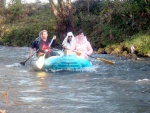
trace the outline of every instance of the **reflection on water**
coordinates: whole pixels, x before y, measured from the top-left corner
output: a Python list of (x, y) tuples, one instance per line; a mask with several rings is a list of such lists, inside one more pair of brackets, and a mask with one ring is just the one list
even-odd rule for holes
[[(110, 60), (116, 63), (113, 65), (109, 65), (99, 61), (95, 59), (91, 59), (93, 64), (93, 68), (89, 69), (84, 72), (70, 72), (66, 71), (58, 72), (52, 73), (54, 72), (34, 71), (32, 68), (30, 59), (25, 66), (20, 65), (19, 62), (24, 61), (28, 58), (29, 52), (29, 48), (25, 47), (20, 48), (18, 47), (8, 47), (0, 46), (0, 51), (5, 54), (0, 54), (0, 60), (3, 61), (0, 65), (0, 84), (1, 92), (5, 91), (9, 85), (11, 87), (9, 93), (9, 106), (0, 103), (1, 108), (5, 109), (11, 113), (29, 113), (78, 113), (149, 113), (150, 110), (149, 105), (150, 107), (150, 75), (149, 77), (150, 71), (149, 69), (150, 65), (150, 59), (142, 58), (136, 61), (130, 60), (126, 60), (123, 58), (107, 55), (94, 55), (97, 57), (101, 57)], [(0, 99), (0, 102), (4, 103), (4, 101)], [(19, 103), (17, 107), (15, 103)], [(7, 50), (7, 53), (3, 52)]]
[(35, 74), (37, 75), (36, 76), (41, 79), (45, 79), (46, 77), (46, 72), (39, 72)]
[(29, 103), (34, 102), (40, 102), (44, 99), (42, 97), (38, 97), (34, 96), (33, 97), (29, 96), (27, 97), (20, 97), (20, 99), (26, 102), (31, 102)]

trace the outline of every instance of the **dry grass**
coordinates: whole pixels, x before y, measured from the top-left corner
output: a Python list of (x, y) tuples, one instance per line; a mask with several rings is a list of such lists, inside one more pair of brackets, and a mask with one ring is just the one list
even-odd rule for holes
[(8, 111), (4, 110), (1, 110), (0, 108), (0, 113), (6, 113)]
[[(9, 86), (6, 91), (2, 94), (1, 93), (0, 98), (4, 97), (6, 105), (8, 105), (9, 90), (10, 88)], [(1, 110), (0, 108), (0, 113), (6, 113), (8, 111), (4, 110)]]

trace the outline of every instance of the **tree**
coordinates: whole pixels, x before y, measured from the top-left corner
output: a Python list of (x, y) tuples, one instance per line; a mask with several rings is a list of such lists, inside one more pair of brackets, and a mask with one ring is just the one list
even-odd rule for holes
[(4, 34), (4, 33), (5, 23), (4, 25), (5, 21), (4, 11), (6, 4), (6, 0), (0, 0), (0, 36), (1, 38)]
[(17, 3), (15, 4), (21, 4), (22, 1), (20, 0), (13, 0), (9, 1), (13, 4)]
[(19, 0), (11, 0), (8, 5), (7, 12), (7, 21), (10, 22), (16, 22), (16, 21), (24, 19), (27, 15), (26, 12), (26, 5), (21, 3), (23, 1)]
[(3, 7), (3, 9), (6, 5), (6, 0), (0, 0), (0, 7)]
[(53, 2), (56, 1), (56, 0), (49, 0), (51, 9), (53, 12), (53, 13), (56, 18), (57, 23), (57, 27), (56, 29), (60, 36), (64, 36), (65, 33), (69, 31), (74, 31), (73, 23), (72, 12), (71, 0), (66, 0), (66, 2), (65, 2), (62, 0), (57, 0), (57, 5)]

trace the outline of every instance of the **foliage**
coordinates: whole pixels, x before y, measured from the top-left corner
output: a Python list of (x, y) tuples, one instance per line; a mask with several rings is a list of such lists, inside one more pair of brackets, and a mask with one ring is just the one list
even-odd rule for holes
[(90, 13), (88, 13), (86, 3), (86, 1), (78, 1), (79, 3), (77, 7), (77, 15), (75, 20), (75, 24), (77, 28), (84, 28), (88, 35), (92, 41), (94, 48), (104, 47), (107, 45), (121, 42), (127, 39), (130, 39), (132, 35), (136, 34), (142, 31), (146, 31), (150, 29), (149, 25), (150, 25), (149, 19), (150, 17), (149, 9), (150, 3), (146, 3), (145, 1), (137, 0), (128, 1), (122, 2), (118, 0), (113, 1), (105, 0), (101, 1), (95, 0), (90, 4)]
[[(72, 10), (73, 9), (71, 4), (71, 0), (66, 0), (64, 3), (64, 0), (53, 0), (49, 0), (50, 4), (50, 7), (53, 12), (54, 15), (56, 19), (56, 23), (57, 27), (56, 25), (56, 30), (59, 34), (60, 37), (65, 38), (66, 32), (73, 31), (74, 31), (73, 19)], [(54, 4), (54, 1), (56, 2), (57, 1), (57, 5)], [(63, 40), (62, 38), (61, 42)]]
[[(48, 30), (50, 38), (51, 37), (53, 36), (51, 35), (55, 33), (55, 18), (54, 18), (51, 11), (46, 9), (48, 8), (48, 5), (40, 6), (40, 8), (35, 6), (34, 5), (31, 7), (30, 6), (26, 6), (26, 18), (15, 19), (12, 21), (7, 21), (4, 37), (0, 39), (0, 42), (4, 44), (3, 45), (20, 46), (30, 46), (32, 42), (38, 35), (40, 31), (44, 29)], [(9, 13), (8, 12), (7, 16), (10, 17)], [(11, 18), (6, 18), (9, 20), (11, 20)], [(52, 15), (52, 16), (47, 17), (49, 16), (47, 15)], [(30, 10), (27, 8), (32, 8)], [(34, 6), (34, 9), (33, 7)]]
[(9, 5), (5, 12), (6, 12), (6, 13), (7, 20), (5, 21), (9, 22), (13, 22), (17, 20), (19, 20), (25, 17), (26, 15), (26, 9), (24, 4), (14, 3), (16, 4), (9, 4)]
[(134, 45), (137, 51), (137, 55), (138, 54), (143, 56), (147, 54), (147, 53), (150, 49), (150, 32), (145, 32), (147, 33), (139, 33), (135, 35), (132, 36), (130, 40), (129, 39), (125, 41), (125, 47), (129, 48), (133, 45)]
[[(39, 31), (43, 29), (48, 29), (50, 36), (55, 33), (58, 36), (62, 37), (62, 32), (65, 34), (66, 25), (68, 25), (68, 19), (71, 19), (71, 24), (74, 28), (74, 35), (80, 29), (84, 30), (94, 49), (102, 48), (110, 46), (117, 43), (117, 44), (124, 43), (129, 48), (131, 41), (135, 45), (138, 50), (138, 54), (146, 54), (150, 49), (148, 44), (149, 43), (148, 35), (144, 34), (150, 30), (150, 20), (149, 22), (150, 14), (150, 3), (146, 0), (122, 0), (124, 1), (117, 0), (111, 1), (113, 0), (78, 0), (72, 3), (71, 13), (68, 13), (68, 17), (62, 15), (70, 10), (59, 10), (59, 18), (55, 15), (54, 17), (54, 12), (50, 8), (48, 3), (44, 5), (39, 3), (31, 4), (23, 4), (15, 3), (11, 5), (3, 11), (3, 18), (7, 21), (4, 21), (0, 24), (5, 23), (5, 31), (3, 37), (1, 34), (0, 41), (1, 43), (6, 45), (21, 46), (29, 46), (34, 39), (34, 38), (38, 36)], [(54, 8), (58, 9), (62, 5), (60, 4)], [(62, 39), (58, 38), (58, 43), (61, 43)], [(143, 41), (146, 40), (146, 42)], [(53, 0), (48, 0), (51, 1)]]

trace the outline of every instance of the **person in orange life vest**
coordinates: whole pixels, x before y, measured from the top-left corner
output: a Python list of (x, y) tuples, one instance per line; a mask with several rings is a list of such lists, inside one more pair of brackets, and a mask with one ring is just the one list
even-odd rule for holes
[[(50, 52), (51, 54), (51, 50), (50, 41), (52, 41), (48, 39), (48, 31), (47, 30), (43, 30), (41, 34), (42, 35), (41, 39), (42, 39), (39, 43), (39, 48), (38, 57), (42, 56), (42, 55), (46, 54), (45, 58), (46, 57), (47, 58), (51, 56)], [(53, 36), (54, 40), (56, 39), (56, 36)]]
[(84, 34), (83, 30), (79, 30), (78, 33), (78, 35), (74, 38), (76, 39), (75, 50), (76, 51), (81, 53), (79, 56), (83, 58), (88, 58), (88, 55), (91, 55), (93, 53), (93, 49), (90, 43), (87, 39), (85, 35)]

